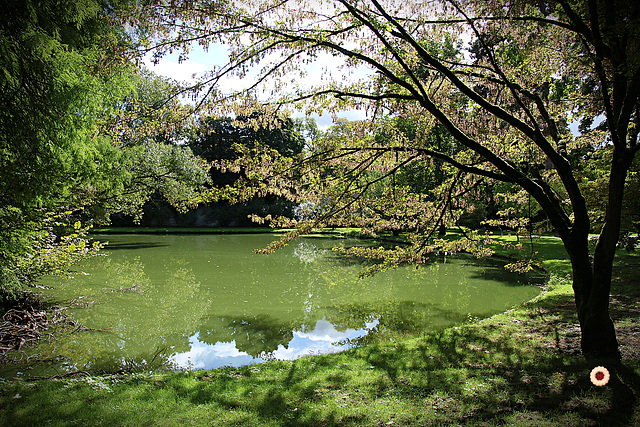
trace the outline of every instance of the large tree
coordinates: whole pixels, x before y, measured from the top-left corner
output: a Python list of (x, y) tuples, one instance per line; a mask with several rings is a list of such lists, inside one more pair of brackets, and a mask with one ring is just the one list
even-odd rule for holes
[(37, 271), (35, 258), (46, 259), (48, 250), (58, 240), (48, 232), (62, 219), (56, 213), (70, 210), (83, 195), (73, 190), (79, 185), (91, 182), (95, 176), (96, 160), (114, 150), (110, 140), (99, 132), (100, 126), (113, 116), (117, 100), (131, 89), (129, 77), (132, 70), (125, 55), (126, 38), (121, 28), (113, 20), (113, 6), (121, 2), (71, 1), (62, 10), (56, 2), (44, 0), (6, 1), (0, 4), (0, 144), (0, 292), (28, 280), (27, 271)]
[[(213, 69), (194, 89), (202, 96), (200, 105), (223, 108), (240, 99), (239, 106), (269, 99), (270, 105), (304, 104), (309, 110), (371, 107), (371, 112), (408, 117), (418, 125), (414, 139), (398, 135), (385, 143), (369, 138), (370, 130), (362, 129), (356, 144), (343, 143), (341, 156), (356, 155), (350, 167), (343, 167), (344, 177), (375, 165), (388, 177), (407, 164), (431, 157), (458, 170), (454, 181), (442, 192), (442, 201), (455, 201), (461, 182), (477, 188), (479, 178), (515, 185), (542, 207), (564, 244), (573, 267), (573, 286), (585, 355), (619, 358), (618, 343), (608, 309), (613, 260), (619, 236), (622, 203), (627, 173), (640, 145), (637, 140), (640, 129), (640, 6), (636, 0), (535, 0), (445, 0), (434, 2), (401, 2), (382, 0), (323, 0), (305, 1), (265, 0), (250, 2), (149, 0), (143, 3), (144, 17), (137, 23), (156, 34), (156, 50), (183, 48), (196, 41), (205, 46), (219, 41), (229, 46), (229, 64)], [(570, 151), (585, 145), (612, 150), (607, 172), (606, 210), (595, 251), (589, 252), (588, 237), (591, 221), (584, 196), (569, 158)], [(336, 58), (343, 60), (339, 67), (326, 67), (322, 79), (303, 85), (307, 63), (335, 63)], [(442, 151), (430, 136), (438, 126), (447, 130), (458, 149)], [(233, 75), (254, 79), (239, 93), (225, 92), (224, 77)], [(333, 200), (342, 202), (351, 194), (352, 206), (362, 200), (348, 186)], [(569, 132), (568, 123), (582, 121), (580, 137)], [(336, 161), (338, 154), (322, 158), (314, 152), (315, 160)], [(344, 207), (327, 212), (343, 217)], [(396, 166), (380, 166), (395, 156)], [(362, 69), (371, 71), (366, 78), (357, 78)], [(603, 121), (599, 126), (591, 125), (596, 118)], [(334, 164), (330, 171), (341, 170)]]
[[(38, 275), (61, 269), (94, 249), (79, 237), (86, 229), (77, 220), (98, 211), (84, 208), (100, 206), (103, 216), (119, 211), (135, 211), (156, 191), (174, 204), (184, 208), (196, 196), (199, 186), (207, 181), (206, 167), (186, 148), (163, 143), (170, 137), (178, 104), (167, 93), (168, 86), (152, 76), (138, 72), (129, 49), (132, 39), (115, 16), (127, 6), (127, 1), (80, 0), (67, 2), (63, 7), (54, 0), (11, 0), (0, 3), (0, 155), (0, 299), (9, 291), (31, 284)], [(161, 125), (149, 119), (148, 110), (164, 113)], [(153, 140), (161, 133), (162, 141)]]

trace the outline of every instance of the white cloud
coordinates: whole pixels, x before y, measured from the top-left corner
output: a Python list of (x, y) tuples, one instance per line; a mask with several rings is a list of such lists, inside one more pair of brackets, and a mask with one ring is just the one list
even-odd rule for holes
[(180, 81), (186, 81), (193, 82), (200, 75), (208, 69), (207, 65), (196, 62), (190, 59), (188, 59), (180, 63), (176, 60), (171, 59), (167, 57), (168, 58), (162, 58), (157, 64), (153, 64), (149, 58), (145, 58), (145, 64), (149, 69), (162, 76), (174, 79)]
[[(224, 66), (229, 60), (227, 47), (220, 44), (213, 44), (206, 50), (199, 46), (193, 46), (190, 51), (188, 59), (178, 62), (179, 53), (167, 54), (154, 65), (151, 54), (144, 58), (144, 64), (156, 74), (183, 82), (193, 83), (216, 66)], [(345, 82), (366, 79), (372, 71), (364, 67), (351, 69), (344, 66), (344, 58), (320, 52), (313, 62), (301, 65), (303, 73), (294, 75), (279, 92), (291, 92), (296, 88), (307, 89), (329, 80)], [(219, 82), (218, 87), (223, 93), (229, 93), (246, 89), (255, 83), (261, 65), (255, 65), (244, 78), (233, 76), (223, 79)], [(325, 130), (334, 124), (332, 114), (311, 115), (316, 121), (320, 130)], [(363, 120), (367, 118), (366, 112), (362, 110), (349, 110), (338, 113), (337, 117), (353, 120)], [(275, 87), (275, 81), (267, 80), (261, 85), (266, 95)], [(266, 57), (261, 63), (263, 65), (269, 62), (278, 62), (279, 54), (275, 53)], [(304, 117), (304, 113), (296, 112), (293, 117)]]
[(260, 360), (254, 358), (243, 351), (237, 349), (235, 341), (227, 342), (218, 342), (214, 345), (210, 345), (199, 341), (198, 336), (198, 332), (190, 338), (191, 346), (190, 350), (186, 352), (174, 354), (171, 359), (178, 367), (190, 367), (196, 369), (211, 369), (226, 365), (239, 366), (252, 363)]
[(317, 321), (313, 330), (308, 332), (297, 332), (296, 335), (301, 338), (306, 338), (312, 341), (325, 341), (332, 342), (341, 340), (346, 338), (356, 330), (348, 329), (345, 331), (339, 331), (329, 322), (323, 319)]
[[(328, 320), (322, 319), (317, 321), (313, 331), (293, 331), (293, 339), (285, 346), (281, 344), (271, 355), (277, 359), (292, 360), (310, 354), (331, 353), (343, 350), (344, 346), (335, 346), (333, 343), (347, 339), (352, 339), (366, 335), (378, 323), (377, 319), (367, 324), (363, 330), (348, 329), (339, 332)], [(260, 362), (262, 359), (254, 357), (236, 347), (235, 341), (227, 342), (216, 342), (213, 346), (199, 341), (199, 334), (197, 333), (190, 338), (191, 348), (186, 352), (175, 354), (170, 359), (179, 367), (188, 367), (196, 369), (214, 369), (224, 365), (238, 366), (247, 365)]]

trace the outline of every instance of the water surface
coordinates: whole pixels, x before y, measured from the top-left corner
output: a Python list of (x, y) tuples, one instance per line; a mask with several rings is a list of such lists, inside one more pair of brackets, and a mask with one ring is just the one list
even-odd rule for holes
[(105, 255), (88, 260), (80, 265), (71, 279), (48, 278), (42, 282), (53, 287), (45, 293), (52, 300), (63, 304), (74, 303), (69, 313), (87, 329), (63, 336), (37, 349), (44, 357), (55, 358), (55, 363), (35, 365), (28, 369), (35, 375), (78, 370), (211, 369), (226, 365), (240, 366), (270, 359), (293, 359), (304, 355), (338, 351), (363, 338), (397, 332), (413, 332), (445, 327), (471, 319), (490, 316), (534, 297), (540, 290), (527, 282), (526, 277), (505, 271), (498, 260), (477, 260), (471, 257), (434, 257), (433, 262), (418, 267), (406, 266), (370, 277), (358, 277), (363, 268), (356, 259), (344, 257), (330, 248), (364, 243), (348, 239), (300, 238), (272, 255), (254, 255), (254, 249), (263, 247), (276, 237), (270, 235), (115, 235), (98, 237), (102, 241), (110, 241)]

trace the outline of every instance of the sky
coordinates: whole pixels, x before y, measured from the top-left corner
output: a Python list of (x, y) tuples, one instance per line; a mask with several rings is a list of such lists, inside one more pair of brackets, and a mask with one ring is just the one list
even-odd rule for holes
[[(190, 52), (188, 59), (178, 63), (178, 53), (166, 55), (155, 66), (151, 60), (151, 55), (146, 56), (144, 63), (147, 67), (159, 75), (181, 81), (193, 81), (212, 67), (225, 65), (229, 59), (227, 49), (221, 44), (212, 44), (207, 51), (198, 45), (194, 46)], [(330, 55), (322, 56), (316, 63), (310, 64), (307, 69), (309, 74), (306, 80), (313, 82), (319, 81), (323, 67), (328, 67), (333, 70), (338, 68), (341, 60)], [(238, 90), (249, 84), (250, 78), (243, 80), (236, 77), (230, 77), (224, 84), (226, 88)], [(333, 118), (329, 113), (322, 116), (313, 115), (320, 130), (324, 131), (333, 124)], [(367, 117), (364, 111), (353, 110), (341, 113), (337, 117), (352, 120), (362, 120)], [(574, 136), (579, 136), (578, 122), (570, 123), (570, 130)], [(293, 117), (304, 117), (304, 113), (294, 112)], [(322, 68), (317, 64), (322, 62)], [(366, 71), (361, 72), (362, 76)]]
[[(150, 54), (143, 60), (147, 68), (159, 75), (180, 81), (192, 82), (214, 66), (224, 66), (229, 59), (227, 50), (223, 45), (215, 44), (210, 46), (208, 50), (204, 50), (201, 46), (195, 46), (191, 49), (188, 59), (181, 62), (178, 61), (178, 53), (169, 54), (161, 58), (157, 64), (153, 64)], [(242, 79), (231, 77), (223, 83), (227, 90), (238, 90), (250, 84), (251, 78)], [(305, 81), (318, 82), (323, 68), (316, 64), (310, 64), (307, 68), (309, 74)], [(341, 60), (330, 55), (326, 55), (316, 62), (321, 62), (323, 67), (337, 69)], [(322, 116), (313, 115), (320, 129), (325, 130), (333, 124), (332, 115), (326, 114)], [(354, 110), (341, 113), (338, 117), (350, 120), (361, 120), (366, 118), (365, 112)], [(295, 112), (293, 117), (304, 117), (303, 113)]]

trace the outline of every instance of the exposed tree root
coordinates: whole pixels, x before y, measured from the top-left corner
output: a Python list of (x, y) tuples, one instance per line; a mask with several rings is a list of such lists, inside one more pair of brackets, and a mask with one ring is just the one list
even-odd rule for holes
[(50, 306), (43, 302), (33, 293), (26, 292), (14, 298), (3, 298), (1, 310), (2, 316), (0, 324), (0, 364), (9, 363), (24, 359), (19, 353), (22, 348), (35, 344), (44, 339), (50, 340), (55, 337), (50, 331), (56, 326), (77, 327), (77, 323), (66, 314), (64, 307)]

